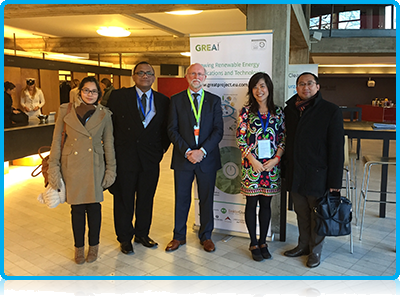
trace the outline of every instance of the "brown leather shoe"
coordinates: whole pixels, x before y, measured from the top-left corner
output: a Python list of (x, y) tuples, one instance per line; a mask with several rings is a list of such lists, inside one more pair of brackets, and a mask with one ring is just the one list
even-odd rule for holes
[(178, 249), (180, 245), (182, 245), (186, 244), (186, 240), (181, 240), (181, 241), (174, 239), (171, 241), (170, 241), (165, 249), (165, 251), (169, 252), (172, 251), (176, 250)]
[(210, 252), (216, 251), (215, 250), (215, 246), (211, 239), (208, 239), (204, 241), (200, 241), (200, 244), (203, 245), (205, 251)]

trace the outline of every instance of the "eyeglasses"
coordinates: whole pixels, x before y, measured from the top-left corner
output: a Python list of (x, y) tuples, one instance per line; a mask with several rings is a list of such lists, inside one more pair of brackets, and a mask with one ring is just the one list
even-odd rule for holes
[(303, 87), (308, 86), (306, 87), (311, 87), (315, 84), (317, 83), (314, 81), (308, 81), (307, 83), (303, 82), (299, 83), (298, 85), (299, 87)]
[(92, 95), (96, 95), (98, 94), (98, 90), (90, 90), (86, 88), (85, 88), (81, 90), (83, 91), (82, 92), (86, 95), (92, 93)]
[(197, 75), (199, 77), (205, 76), (205, 74), (203, 73), (199, 73), (193, 72), (188, 74), (192, 77), (195, 77)]
[(145, 74), (150, 77), (150, 76), (154, 76), (154, 73), (150, 72), (152, 71), (143, 72), (145, 71), (141, 71), (134, 73), (140, 77), (143, 77)]

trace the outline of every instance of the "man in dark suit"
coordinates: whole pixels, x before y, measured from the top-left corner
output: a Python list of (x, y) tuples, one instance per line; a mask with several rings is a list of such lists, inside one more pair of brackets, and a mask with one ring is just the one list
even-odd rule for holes
[(171, 167), (174, 171), (175, 193), (175, 223), (173, 239), (166, 247), (165, 251), (173, 251), (186, 243), (187, 219), (191, 201), (191, 188), (195, 176), (198, 187), (200, 213), (200, 227), (198, 235), (201, 244), (207, 252), (215, 251), (215, 246), (211, 239), (211, 235), (214, 227), (213, 206), (213, 199), (217, 170), (221, 168), (220, 152), (218, 145), (223, 135), (223, 123), (220, 97), (203, 90), (203, 84), (206, 78), (206, 72), (202, 65), (196, 63), (191, 65), (186, 72), (186, 78), (189, 84), (189, 88), (171, 97), (171, 102), (168, 126), (168, 134), (174, 146)]
[[(114, 195), (114, 222), (117, 238), (120, 243), (121, 251), (125, 254), (133, 253), (132, 239), (135, 235), (134, 241), (148, 247), (154, 247), (158, 244), (149, 237), (149, 232), (152, 219), (153, 200), (159, 177), (159, 164), (170, 143), (166, 130), (169, 106), (169, 97), (150, 89), (155, 79), (154, 70), (147, 62), (140, 62), (134, 67), (132, 77), (135, 83), (134, 87), (116, 90), (112, 92), (108, 101), (108, 106), (113, 114), (114, 140), (117, 163), (117, 180), (109, 190)], [(135, 213), (135, 227), (131, 222)]]

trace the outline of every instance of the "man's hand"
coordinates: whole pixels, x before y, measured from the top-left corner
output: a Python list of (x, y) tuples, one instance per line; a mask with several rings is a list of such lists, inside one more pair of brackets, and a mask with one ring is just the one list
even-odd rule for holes
[(204, 155), (203, 151), (198, 149), (199, 150), (191, 150), (187, 152), (187, 159), (193, 164), (199, 163), (203, 160), (204, 156)]

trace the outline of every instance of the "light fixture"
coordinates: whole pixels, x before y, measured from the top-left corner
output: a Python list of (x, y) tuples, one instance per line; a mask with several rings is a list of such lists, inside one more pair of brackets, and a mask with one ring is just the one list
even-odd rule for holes
[(130, 35), (131, 33), (131, 32), (120, 27), (111, 26), (109, 27), (100, 27), (97, 31), (98, 34), (103, 36), (112, 37), (126, 37)]
[(368, 82), (367, 80), (367, 85), (370, 89), (371, 88), (375, 87), (375, 81), (371, 80), (371, 78), (369, 78)]
[(191, 55), (191, 53), (189, 52), (182, 52), (180, 53), (183, 57), (184, 56), (190, 57)]
[(164, 12), (168, 14), (179, 15), (193, 15), (198, 14), (204, 12), (201, 10), (183, 10), (179, 11), (176, 11)]

